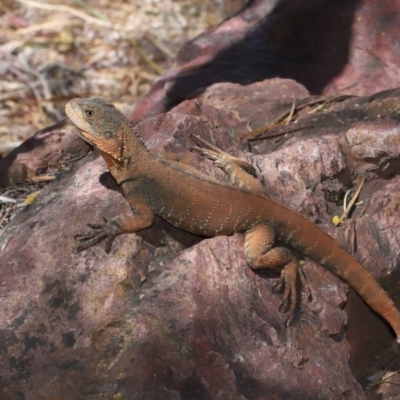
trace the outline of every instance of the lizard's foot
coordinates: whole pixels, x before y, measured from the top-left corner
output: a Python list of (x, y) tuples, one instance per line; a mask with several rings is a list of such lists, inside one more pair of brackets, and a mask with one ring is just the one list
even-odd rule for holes
[(301, 283), (305, 288), (307, 292), (308, 300), (310, 301), (312, 296), (303, 271), (297, 259), (295, 259), (287, 264), (282, 270), (280, 277), (277, 282), (273, 286), (273, 292), (280, 288), (284, 288), (283, 299), (279, 307), (279, 311), (283, 313), (287, 313), (286, 326), (290, 325), (293, 319), (296, 306), (297, 302), (297, 277), (299, 277)]
[(194, 140), (201, 143), (204, 147), (195, 146), (191, 147), (191, 149), (199, 152), (203, 155), (212, 160), (216, 166), (220, 167), (226, 173), (231, 177), (237, 167), (254, 177), (257, 177), (255, 169), (252, 165), (245, 161), (239, 159), (221, 150), (217, 147), (207, 141), (199, 136), (191, 135)]
[(116, 222), (112, 220), (108, 221), (107, 219), (103, 218), (105, 224), (88, 224), (92, 231), (75, 235), (74, 239), (80, 243), (76, 248), (76, 252), (80, 252), (104, 240), (106, 241), (106, 246), (105, 250), (107, 254), (110, 252), (113, 240), (120, 232), (120, 226)]
[(299, 277), (302, 287), (304, 287), (307, 293), (307, 298), (309, 302), (312, 301), (312, 294), (310, 288), (308, 284), (302, 267), (303, 261), (300, 261), (298, 268)]

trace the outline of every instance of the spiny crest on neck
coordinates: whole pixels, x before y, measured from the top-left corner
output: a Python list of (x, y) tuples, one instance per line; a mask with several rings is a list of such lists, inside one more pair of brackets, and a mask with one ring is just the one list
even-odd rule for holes
[(132, 131), (132, 136), (134, 136), (135, 140), (143, 149), (144, 150), (149, 153), (150, 152), (146, 145), (141, 136), (139, 136), (135, 127), (132, 123), (128, 122), (131, 133)]

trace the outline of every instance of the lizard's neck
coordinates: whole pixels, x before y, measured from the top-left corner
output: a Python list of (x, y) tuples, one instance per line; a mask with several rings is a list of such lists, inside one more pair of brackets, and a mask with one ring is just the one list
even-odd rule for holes
[(101, 153), (106, 162), (110, 172), (119, 185), (127, 179), (131, 179), (137, 176), (143, 175), (143, 171), (147, 166), (156, 162), (156, 157), (148, 150), (143, 141), (137, 134), (133, 126), (129, 124), (129, 129), (124, 129), (121, 133), (121, 159), (118, 160), (107, 154)]

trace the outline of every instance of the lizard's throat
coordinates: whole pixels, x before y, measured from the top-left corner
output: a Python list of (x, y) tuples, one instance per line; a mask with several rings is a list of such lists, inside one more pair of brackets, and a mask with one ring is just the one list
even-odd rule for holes
[(107, 153), (99, 149), (99, 151), (101, 155), (104, 159), (110, 172), (112, 172), (115, 170), (119, 170), (123, 168), (124, 164), (124, 163), (123, 159), (117, 159), (113, 157)]

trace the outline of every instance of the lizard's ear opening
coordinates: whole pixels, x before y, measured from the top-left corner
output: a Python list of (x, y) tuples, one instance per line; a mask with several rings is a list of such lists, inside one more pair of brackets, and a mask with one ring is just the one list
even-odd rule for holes
[(125, 133), (124, 129), (120, 134), (116, 134), (114, 130), (105, 130), (107, 131), (102, 131), (99, 139), (96, 145), (102, 152), (107, 154), (112, 157), (115, 161), (120, 162), (123, 160)]

